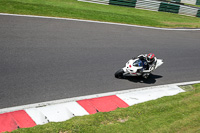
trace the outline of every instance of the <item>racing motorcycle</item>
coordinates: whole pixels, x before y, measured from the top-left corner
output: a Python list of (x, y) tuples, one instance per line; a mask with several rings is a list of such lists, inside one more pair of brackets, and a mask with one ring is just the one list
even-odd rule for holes
[(148, 78), (152, 71), (153, 71), (159, 67), (164, 63), (163, 60), (164, 59), (157, 59), (157, 60), (154, 66), (150, 67), (149, 66), (146, 60), (141, 60), (138, 58), (134, 58), (130, 59), (126, 64), (125, 67), (124, 67), (120, 69), (115, 73), (115, 77), (120, 79), (125, 77), (126, 76), (141, 76), (146, 79)]

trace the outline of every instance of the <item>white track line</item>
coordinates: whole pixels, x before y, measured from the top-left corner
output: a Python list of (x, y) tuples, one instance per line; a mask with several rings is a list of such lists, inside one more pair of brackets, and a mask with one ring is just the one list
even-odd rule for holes
[(97, 21), (87, 20), (75, 19), (67, 18), (51, 17), (42, 16), (28, 15), (12, 14), (4, 13), (0, 13), (0, 15), (9, 16), (27, 17), (33, 18), (37, 18), (52, 19), (63, 20), (74, 21), (85, 22), (92, 23), (107, 24), (114, 25), (123, 26), (134, 27), (141, 28), (152, 29), (161, 30), (176, 31), (200, 31), (200, 29), (181, 29), (165, 28), (151, 27), (145, 26), (133, 25), (129, 24), (113, 23), (109, 22), (105, 22)]
[(112, 95), (116, 95), (120, 94), (129, 93), (137, 91), (146, 90), (157, 88), (163, 88), (172, 86), (176, 86), (187, 85), (200, 83), (200, 81), (192, 81), (190, 82), (186, 82), (171, 84), (155, 86), (141, 88), (125, 90), (121, 91), (110, 92), (106, 93), (96, 94), (92, 95), (84, 96), (77, 97), (64, 99), (51, 101), (38, 103), (28, 105), (24, 105), (20, 106), (7, 108), (1, 109), (0, 110), (0, 114), (3, 113), (10, 112), (14, 111), (27, 109), (32, 108), (34, 108), (46, 106), (58, 104), (69, 102), (74, 102), (79, 100), (95, 98), (100, 97), (108, 96)]

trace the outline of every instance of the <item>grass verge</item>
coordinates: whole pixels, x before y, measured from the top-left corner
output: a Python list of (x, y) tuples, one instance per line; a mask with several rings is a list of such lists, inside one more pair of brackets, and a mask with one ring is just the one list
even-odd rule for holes
[(194, 17), (185, 16), (176, 14), (161, 12), (157, 12), (138, 9), (126, 7), (115, 6), (109, 5), (105, 5), (89, 3), (81, 2), (74, 0), (19, 0), (0, 0), (0, 12), (2, 13), (23, 14), (30, 15), (51, 16), (55, 17), (74, 18), (80, 19), (93, 20), (111, 22), (131, 24), (158, 27), (165, 27), (170, 28), (181, 27), (196, 28), (200, 28), (200, 18)]
[(105, 113), (100, 112), (96, 114), (92, 115), (85, 116), (79, 117), (75, 117), (67, 121), (58, 123), (50, 123), (43, 125), (25, 129), (19, 129), (12, 132), (17, 133), (29, 133), (34, 132), (41, 133), (46, 132), (51, 133), (70, 133), (74, 132), (100, 133), (104, 132), (107, 133), (139, 133), (152, 132), (150, 133), (179, 132), (183, 133), (186, 132), (200, 132), (200, 84), (196, 84), (189, 88), (187, 92), (181, 93), (177, 95), (168, 97), (164, 97), (156, 100), (150, 101), (132, 106), (127, 108), (120, 108), (114, 111), (110, 112), (103, 112)]
[(200, 5), (195, 5), (184, 3), (184, 5), (187, 5), (193, 7), (200, 7)]

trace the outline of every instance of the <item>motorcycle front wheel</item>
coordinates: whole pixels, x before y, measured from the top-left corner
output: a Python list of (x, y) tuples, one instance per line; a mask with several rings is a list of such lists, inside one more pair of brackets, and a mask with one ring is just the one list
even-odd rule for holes
[(118, 70), (115, 74), (115, 78), (117, 78), (122, 79), (123, 77), (124, 70), (122, 69)]

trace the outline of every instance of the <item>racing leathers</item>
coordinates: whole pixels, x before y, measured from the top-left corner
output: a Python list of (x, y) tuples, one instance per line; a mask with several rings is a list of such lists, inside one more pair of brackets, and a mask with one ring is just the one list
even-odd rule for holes
[(146, 54), (142, 54), (137, 57), (143, 62), (143, 69), (144, 67), (143, 71), (143, 75), (141, 75), (145, 78), (149, 78), (148, 77), (153, 70), (155, 70), (155, 67), (157, 62), (157, 58), (154, 56), (152, 61), (151, 59), (151, 61), (147, 59), (148, 57), (148, 55)]

